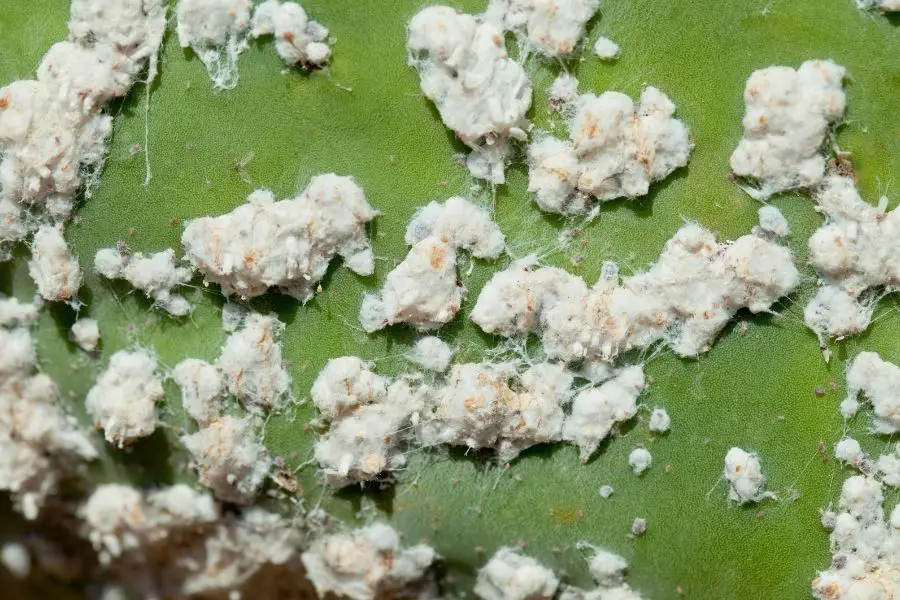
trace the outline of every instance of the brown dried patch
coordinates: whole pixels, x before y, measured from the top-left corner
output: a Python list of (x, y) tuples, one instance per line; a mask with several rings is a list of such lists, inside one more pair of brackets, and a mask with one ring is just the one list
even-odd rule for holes
[(856, 182), (856, 173), (852, 162), (847, 155), (836, 155), (827, 161), (826, 170), (829, 175), (835, 175), (850, 178)]

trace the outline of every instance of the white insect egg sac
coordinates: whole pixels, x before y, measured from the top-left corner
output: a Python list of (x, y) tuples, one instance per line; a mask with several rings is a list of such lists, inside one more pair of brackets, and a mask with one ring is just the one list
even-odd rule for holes
[(875, 306), (876, 299), (871, 292), (883, 286), (892, 288), (900, 284), (900, 248), (895, 231), (900, 223), (900, 210), (886, 211), (886, 197), (876, 207), (866, 203), (860, 196), (852, 179), (838, 176), (828, 176), (816, 194), (817, 210), (825, 215), (825, 223), (818, 228), (808, 240), (809, 260), (818, 273), (820, 286), (804, 310), (805, 323), (823, 340), (858, 334), (868, 328)]
[(374, 255), (366, 234), (366, 225), (379, 213), (366, 201), (363, 191), (353, 178), (328, 174), (314, 177), (301, 195), (294, 199), (275, 201), (274, 195), (266, 190), (257, 190), (248, 196), (248, 202), (225, 215), (195, 219), (187, 222), (182, 237), (187, 260), (210, 282), (219, 284), (224, 294), (250, 298), (258, 296), (273, 288), (305, 302), (313, 296), (332, 259), (336, 256), (344, 258), (344, 265), (360, 275), (371, 275), (374, 270)]
[(822, 150), (829, 128), (842, 119), (846, 103), (843, 81), (846, 74), (845, 68), (829, 60), (808, 60), (797, 69), (785, 66), (774, 66), (754, 71), (747, 80), (744, 95), (746, 110), (743, 120), (744, 136), (731, 156), (731, 168), (734, 174), (748, 179), (755, 187), (744, 187), (756, 199), (765, 199), (774, 194), (792, 189), (812, 187), (821, 182), (825, 174), (826, 162)]
[(497, 184), (505, 182), (505, 168), (511, 156), (510, 139), (525, 141), (529, 124), (526, 114), (531, 104), (532, 86), (522, 66), (508, 57), (502, 32), (496, 25), (480, 17), (461, 13), (447, 6), (428, 6), (415, 15), (409, 23), (407, 47), (410, 54), (410, 62), (419, 72), (422, 93), (435, 104), (445, 125), (456, 133), (459, 139), (472, 149), (467, 166), (475, 177)]
[(652, 183), (664, 179), (676, 169), (686, 165), (693, 146), (686, 125), (673, 117), (676, 107), (667, 96), (654, 87), (646, 87), (636, 105), (627, 95), (617, 92), (605, 92), (599, 96), (590, 93), (577, 96), (567, 104), (573, 116), (568, 122), (569, 139), (565, 140), (545, 134), (537, 135), (527, 150), (529, 177), (528, 188), (543, 211), (563, 214), (582, 214), (590, 212), (594, 199), (602, 202), (620, 198), (633, 198), (646, 195)]

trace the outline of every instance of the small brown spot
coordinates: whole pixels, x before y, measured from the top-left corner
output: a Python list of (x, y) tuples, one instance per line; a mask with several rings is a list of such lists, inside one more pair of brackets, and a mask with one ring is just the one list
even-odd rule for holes
[(294, 36), (293, 32), (288, 31), (283, 34), (282, 38), (289, 43), (292, 44), (294, 43)]
[(133, 226), (132, 228), (129, 228), (128, 233), (129, 236), (132, 237), (136, 236), (136, 230)]
[(446, 253), (446, 249), (443, 247), (435, 247), (431, 250), (430, 259), (430, 263), (432, 268), (436, 270), (443, 268)]
[(824, 387), (820, 386), (819, 386), (815, 388), (815, 392), (814, 392), (817, 397), (823, 397), (826, 395), (826, 391)]
[(181, 220), (177, 217), (172, 217), (169, 221), (169, 226), (172, 227), (178, 226)]
[(0, 96), (0, 109), (5, 109), (9, 107), (9, 99), (8, 94), (4, 94), (3, 96)]
[(829, 174), (843, 177), (847, 177), (856, 180), (856, 176), (855, 169), (852, 162), (847, 155), (839, 154), (830, 159), (826, 165), (826, 169)]

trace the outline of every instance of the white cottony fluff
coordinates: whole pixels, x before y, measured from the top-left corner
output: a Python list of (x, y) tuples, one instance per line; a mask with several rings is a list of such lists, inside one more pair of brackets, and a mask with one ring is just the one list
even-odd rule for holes
[(621, 369), (613, 378), (599, 386), (582, 391), (575, 397), (571, 413), (566, 419), (562, 434), (563, 439), (579, 446), (582, 463), (588, 461), (598, 447), (601, 441), (609, 435), (616, 424), (633, 418), (637, 412), (637, 400), (646, 385), (642, 364)]
[(350, 532), (327, 535), (316, 540), (301, 556), (307, 575), (321, 598), (331, 596), (353, 600), (375, 600), (381, 598), (430, 597), (415, 594), (416, 587), (427, 584), (426, 575), (438, 556), (431, 547), (424, 544), (403, 548), (399, 536), (395, 530), (386, 524), (376, 523)]
[(878, 10), (885, 13), (900, 11), (900, 0), (856, 0), (856, 3), (859, 8), (865, 10)]
[[(588, 568), (598, 587), (589, 591), (570, 586), (564, 586), (557, 600), (642, 600), (642, 596), (624, 582), (625, 572), (628, 566), (626, 560), (614, 552), (583, 542), (578, 542), (577, 548), (590, 550), (593, 554), (590, 559)], [(641, 535), (646, 529), (646, 520), (639, 518), (634, 520), (632, 527), (632, 535)]]
[(99, 323), (96, 319), (86, 318), (80, 318), (73, 323), (70, 333), (72, 341), (85, 351), (92, 352), (97, 349), (100, 341)]
[(280, 2), (276, 0), (267, 0), (254, 8), (250, 36), (256, 38), (266, 35), (274, 35), (277, 53), (287, 64), (294, 65), (299, 64), (306, 68), (322, 68), (331, 56), (331, 49), (326, 42), (328, 37), (328, 29), (316, 21), (309, 20), (303, 8), (296, 2)]
[(0, 297), (0, 326), (7, 327), (18, 325), (28, 326), (36, 322), (38, 317), (38, 312), (41, 306), (41, 300), (38, 296), (33, 303), (25, 303), (21, 302), (16, 298), (6, 298)]
[[(315, 445), (315, 457), (327, 482), (335, 488), (376, 480), (382, 474), (389, 475), (405, 465), (404, 443), (408, 437), (412, 417), (421, 409), (427, 388), (416, 389), (407, 380), (401, 379), (394, 383), (382, 394), (377, 391), (370, 396), (370, 402), (339, 414), (332, 422), (328, 431)], [(316, 404), (332, 413), (335, 407), (333, 396), (326, 401)], [(362, 384), (363, 391), (365, 395), (365, 384)]]
[(549, 600), (554, 596), (559, 584), (559, 580), (552, 571), (533, 558), (523, 555), (517, 548), (501, 547), (478, 572), (474, 593), (483, 600)]
[(578, 96), (578, 88), (579, 82), (576, 77), (568, 73), (561, 73), (553, 82), (548, 91), (548, 104), (550, 110), (560, 110)]
[(152, 434), (158, 424), (157, 403), (164, 395), (161, 380), (157, 373), (157, 361), (154, 355), (145, 350), (129, 351), (122, 350), (112, 355), (108, 367), (98, 378), (86, 397), (85, 404), (87, 411), (93, 418), (96, 426), (103, 429), (107, 441), (121, 448), (137, 439)]
[(31, 571), (31, 558), (27, 548), (22, 543), (16, 542), (5, 542), (0, 549), (0, 564), (11, 574), (18, 579), (24, 579), (28, 577)]
[(224, 377), (218, 367), (202, 360), (190, 358), (182, 361), (176, 365), (172, 372), (172, 378), (181, 389), (183, 406), (188, 415), (200, 424), (205, 425), (220, 417), (222, 410), (222, 397), (225, 387)]
[(432, 202), (418, 211), (406, 229), (405, 241), (412, 246), (406, 258), (387, 275), (385, 283), (379, 295), (366, 294), (363, 299), (359, 318), (364, 330), (370, 333), (397, 323), (405, 323), (421, 330), (437, 329), (454, 318), (459, 310), (466, 291), (457, 279), (457, 250), (465, 250), (480, 258), (496, 258), (504, 251), (505, 243), (503, 234), (488, 212), (463, 198), (451, 197), (444, 203)]
[(834, 453), (836, 458), (842, 462), (851, 464), (852, 466), (859, 467), (866, 456), (857, 440), (850, 438), (844, 438), (835, 443)]
[(832, 531), (830, 536), (833, 558), (830, 568), (819, 572), (812, 584), (813, 595), (819, 600), (839, 600), (890, 599), (900, 592), (900, 572), (898, 565), (900, 542), (900, 507), (895, 507), (886, 521), (884, 514), (882, 486), (875, 478), (856, 474), (844, 481), (839, 502), (839, 513), (829, 512), (827, 520)]
[(663, 341), (680, 356), (693, 356), (708, 350), (716, 336), (738, 310), (747, 308), (754, 313), (769, 311), (774, 302), (795, 288), (800, 278), (787, 248), (753, 235), (745, 235), (730, 243), (717, 243), (713, 234), (695, 223), (683, 226), (667, 243), (658, 261), (647, 270), (620, 281), (615, 263), (607, 263), (599, 281), (591, 288), (580, 278), (558, 268), (534, 268), (531, 260), (521, 261), (494, 275), (482, 290), (470, 318), (485, 331), (507, 337), (521, 337), (533, 332), (540, 336), (547, 356), (568, 362), (609, 363), (621, 353)]
[(177, 8), (177, 33), (179, 42), (182, 48), (191, 47), (206, 67), (215, 88), (222, 89), (232, 89), (237, 85), (238, 79), (237, 61), (240, 54), (247, 46), (246, 39), (250, 29), (252, 4), (251, 0), (179, 0)]
[(629, 455), (628, 462), (632, 469), (635, 475), (640, 475), (650, 467), (652, 463), (652, 457), (650, 452), (644, 448), (635, 448)]
[(819, 275), (821, 287), (805, 309), (805, 323), (822, 339), (829, 337), (840, 337), (860, 333), (868, 327), (875, 305), (875, 300), (870, 291), (881, 286), (892, 288), (900, 285), (900, 242), (896, 233), (900, 220), (900, 210), (886, 211), (887, 199), (883, 197), (877, 207), (868, 204), (860, 197), (852, 179), (838, 176), (826, 177), (816, 195), (817, 210), (825, 214), (826, 222), (813, 233), (808, 242), (811, 263)]
[(353, 412), (361, 406), (383, 401), (386, 397), (389, 383), (388, 379), (375, 373), (372, 369), (374, 365), (354, 356), (346, 356), (329, 360), (320, 372), (312, 386), (310, 394), (315, 405), (326, 419), (333, 420)]
[(370, 333), (396, 323), (405, 323), (421, 330), (434, 330), (453, 319), (459, 310), (466, 290), (457, 280), (456, 253), (455, 248), (436, 237), (427, 237), (413, 245), (405, 259), (386, 276), (385, 283), (378, 296), (369, 294), (364, 295), (359, 317), (363, 329)]
[(878, 354), (873, 352), (861, 352), (854, 359), (847, 372), (847, 403), (856, 403), (856, 398), (861, 394), (872, 404), (874, 414), (871, 428), (873, 432), (881, 434), (890, 434), (900, 431), (900, 367), (892, 363), (882, 360)]
[(740, 448), (732, 447), (726, 455), (723, 476), (729, 486), (728, 499), (741, 504), (752, 502), (758, 502), (766, 498), (775, 497), (775, 493), (763, 491), (767, 478), (761, 473), (761, 465), (758, 455), (754, 453), (749, 453)]
[(216, 365), (223, 373), (228, 391), (236, 397), (248, 408), (261, 409), (277, 408), (290, 390), (291, 378), (282, 363), (281, 336), (285, 326), (274, 316), (264, 316), (253, 312), (245, 318), (242, 328), (228, 337), (217, 360)]
[(177, 529), (188, 529), (216, 521), (219, 517), (218, 507), (209, 495), (196, 492), (186, 485), (178, 485), (145, 494), (129, 485), (113, 484), (101, 484), (91, 495), (80, 510), (88, 537), (98, 554), (101, 564), (107, 565), (127, 552), (152, 544), (163, 542)]
[(519, 374), (516, 362), (503, 363), (470, 363), (453, 365), (444, 385), (433, 390), (427, 397), (426, 406), (416, 428), (417, 441), (425, 446), (456, 445), (477, 449), (494, 448), (501, 462), (508, 462), (533, 445), (561, 440), (564, 418), (563, 406), (570, 399), (573, 377), (564, 366), (550, 363), (538, 363)]
[(413, 347), (410, 357), (410, 360), (427, 370), (439, 373), (446, 371), (455, 352), (446, 342), (435, 336), (428, 336), (418, 339)]
[(486, 20), (496, 23), (499, 28), (514, 32), (525, 52), (534, 50), (548, 57), (554, 58), (570, 56), (576, 49), (585, 32), (587, 22), (594, 16), (600, 5), (600, 0), (490, 0), (485, 16)]
[(467, 251), (477, 258), (492, 259), (498, 257), (505, 249), (504, 235), (487, 210), (474, 204), (465, 198), (451, 197), (443, 203), (434, 201), (419, 209), (408, 225), (405, 236), (405, 242), (411, 246), (428, 237), (435, 236), (454, 248)]
[(618, 45), (607, 37), (599, 37), (593, 45), (593, 51), (596, 56), (602, 60), (609, 60), (617, 58), (620, 49)]
[(592, 547), (593, 555), (589, 562), (588, 569), (595, 581), (602, 585), (612, 585), (620, 583), (624, 577), (624, 573), (628, 566), (627, 561), (619, 555), (611, 551), (601, 548), (596, 548)]
[(23, 208), (32, 207), (40, 218), (66, 219), (70, 216), (76, 194), (84, 187), (88, 198), (106, 154), (106, 140), (112, 130), (111, 117), (101, 111), (110, 100), (124, 96), (146, 66), (148, 82), (155, 78), (158, 52), (165, 27), (167, 3), (163, 0), (73, 0), (70, 7), (69, 40), (52, 45), (38, 68), (36, 80), (15, 81), (0, 90), (0, 153), (3, 157), (0, 167), (0, 258), (8, 258), (8, 242), (22, 239), (44, 219), (27, 219)]
[(532, 86), (522, 66), (508, 57), (502, 31), (494, 24), (479, 17), (461, 13), (447, 6), (429, 6), (417, 13), (409, 23), (407, 47), (410, 54), (410, 63), (419, 71), (421, 92), (435, 104), (445, 125), (456, 133), (459, 139), (473, 149), (467, 165), (474, 176), (496, 183), (505, 182), (504, 170), (510, 155), (509, 139), (525, 140), (529, 126), (526, 114), (531, 104)]
[(671, 419), (666, 410), (658, 407), (653, 409), (649, 420), (648, 427), (649, 430), (654, 432), (663, 433), (667, 432), (671, 426)]
[[(99, 486), (79, 511), (84, 521), (84, 534), (98, 552), (101, 564), (120, 580), (132, 597), (175, 598), (198, 597), (239, 597), (270, 598), (283, 597), (284, 589), (294, 589), (294, 585), (272, 583), (267, 578), (287, 578), (303, 591), (308, 592), (299, 558), (301, 535), (289, 521), (259, 508), (222, 512), (210, 495), (197, 492), (182, 484), (151, 491), (141, 491), (126, 485), (107, 484)], [(264, 568), (270, 569), (264, 582), (255, 576)]]
[(651, 86), (643, 90), (638, 106), (627, 95), (617, 92), (606, 92), (598, 96), (591, 93), (580, 95), (568, 104), (573, 115), (568, 124), (570, 141), (547, 135), (538, 138), (528, 146), (529, 189), (542, 211), (565, 214), (580, 214), (590, 212), (593, 198), (602, 202), (620, 198), (632, 198), (647, 195), (651, 183), (664, 179), (676, 169), (686, 165), (693, 146), (685, 123), (674, 118), (675, 106), (665, 94)]
[(15, 508), (28, 519), (35, 519), (48, 496), (56, 491), (60, 480), (80, 462), (96, 458), (97, 453), (86, 433), (80, 429), (74, 419), (64, 412), (55, 383), (47, 375), (35, 373), (36, 355), (30, 333), (23, 327), (9, 329), (5, 326), (18, 322), (26, 325), (33, 319), (27, 304), (23, 306), (12, 300), (1, 300), (0, 305), (0, 316), (4, 326), (0, 327), (0, 436), (0, 489), (10, 492)]
[(875, 468), (878, 474), (881, 478), (883, 484), (896, 488), (900, 486), (900, 448), (896, 445), (891, 453), (880, 455), (875, 462)]
[(210, 423), (195, 433), (180, 439), (190, 454), (201, 484), (212, 489), (218, 499), (239, 504), (252, 504), (269, 471), (272, 464), (249, 418), (242, 419), (226, 416)]
[(752, 180), (759, 188), (744, 188), (755, 198), (764, 199), (776, 193), (797, 188), (807, 188), (817, 185), (824, 177), (826, 162), (821, 150), (830, 126), (838, 122), (843, 116), (846, 103), (843, 82), (846, 72), (845, 68), (829, 60), (808, 60), (796, 70), (786, 66), (774, 66), (754, 71), (746, 82), (744, 97), (746, 111), (743, 120), (744, 136), (733, 153), (730, 162), (733, 173)]
[(761, 207), (758, 212), (760, 228), (764, 231), (782, 238), (790, 235), (790, 227), (788, 222), (781, 211), (777, 207), (768, 204)]
[(109, 279), (124, 279), (154, 301), (154, 305), (175, 316), (184, 316), (190, 313), (191, 306), (185, 297), (172, 291), (176, 288), (189, 282), (192, 276), (192, 270), (178, 265), (173, 250), (169, 249), (146, 256), (139, 252), (132, 255), (124, 254), (117, 248), (103, 248), (97, 251), (94, 260), (94, 271)]
[(78, 261), (72, 254), (62, 234), (62, 226), (43, 225), (35, 232), (31, 248), (32, 257), (28, 265), (29, 274), (35, 283), (39, 294), (47, 301), (70, 301), (74, 299), (82, 282), (82, 274)]
[(236, 294), (245, 299), (264, 294), (271, 286), (304, 302), (312, 297), (331, 260), (337, 255), (342, 257), (346, 266), (360, 275), (371, 275), (374, 270), (374, 255), (366, 235), (366, 224), (379, 213), (367, 203), (362, 190), (353, 178), (327, 174), (314, 177), (300, 197), (276, 202), (273, 194), (266, 190), (258, 190), (250, 194), (248, 201), (231, 212), (218, 217), (204, 217), (187, 222), (182, 237), (186, 255), (193, 267), (201, 272), (208, 281), (219, 284), (226, 295)]

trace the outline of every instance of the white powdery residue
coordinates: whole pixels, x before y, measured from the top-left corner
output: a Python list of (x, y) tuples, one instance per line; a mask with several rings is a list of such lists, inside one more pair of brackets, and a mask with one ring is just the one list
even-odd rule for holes
[(593, 51), (596, 56), (602, 60), (611, 60), (617, 58), (620, 50), (619, 46), (609, 38), (605, 37), (599, 37), (593, 45)]
[(553, 572), (533, 558), (522, 554), (517, 548), (501, 547), (478, 572), (474, 593), (483, 600), (549, 600), (554, 596), (560, 581)]
[(759, 457), (754, 453), (749, 453), (740, 448), (734, 447), (727, 452), (725, 459), (725, 468), (723, 472), (723, 478), (728, 482), (729, 488), (728, 499), (741, 504), (752, 502), (759, 502), (767, 498), (775, 498), (775, 493), (763, 491), (767, 479), (762, 473)]
[(5, 542), (0, 549), (0, 562), (7, 571), (17, 579), (25, 579), (31, 574), (31, 557), (28, 550), (23, 543), (16, 542)]
[(499, 28), (514, 32), (525, 52), (534, 50), (549, 58), (567, 58), (575, 51), (584, 35), (587, 23), (599, 9), (600, 0), (491, 0), (485, 14), (485, 19), (497, 24)]
[(639, 536), (643, 535), (646, 531), (647, 527), (647, 523), (646, 519), (638, 517), (634, 519), (631, 529), (631, 534), (634, 536)]
[(287, 64), (294, 65), (298, 64), (308, 69), (322, 68), (331, 56), (331, 49), (327, 43), (328, 29), (316, 21), (309, 20), (303, 8), (295, 2), (280, 2), (276, 0), (268, 0), (256, 6), (253, 16), (250, 37), (255, 38), (267, 35), (274, 35), (277, 53)]
[(733, 174), (750, 179), (758, 188), (743, 188), (755, 198), (764, 199), (776, 193), (792, 189), (812, 187), (820, 183), (825, 173), (826, 162), (821, 150), (830, 126), (838, 122), (843, 116), (846, 103), (843, 82), (846, 72), (845, 68), (829, 60), (808, 60), (796, 70), (786, 66), (774, 66), (754, 71), (747, 80), (744, 95), (746, 110), (743, 120), (744, 136), (731, 156), (730, 163)]
[(99, 375), (95, 383), (86, 396), (85, 407), (94, 420), (96, 426), (103, 429), (107, 441), (121, 448), (137, 439), (152, 434), (158, 424), (157, 403), (164, 393), (160, 377), (157, 373), (157, 361), (155, 356), (145, 350), (129, 351), (122, 350), (112, 355), (107, 369)]
[(217, 499), (238, 504), (250, 504), (254, 502), (257, 494), (270, 470), (271, 461), (250, 419), (226, 416), (210, 423), (195, 433), (181, 438), (182, 443), (190, 454), (201, 484), (212, 489)]
[(427, 237), (413, 245), (405, 259), (386, 276), (384, 285), (378, 295), (365, 294), (361, 305), (359, 319), (364, 330), (370, 333), (398, 323), (406, 323), (420, 330), (434, 330), (451, 321), (459, 310), (467, 289), (458, 283), (456, 264), (457, 254), (455, 248), (436, 237)]
[(273, 194), (266, 190), (258, 190), (250, 194), (248, 201), (231, 212), (218, 217), (206, 217), (188, 221), (182, 236), (182, 244), (193, 267), (201, 272), (206, 280), (220, 285), (224, 294), (250, 298), (264, 294), (271, 286), (304, 302), (313, 296), (331, 261), (336, 256), (342, 257), (345, 265), (359, 275), (371, 275), (374, 271), (374, 255), (366, 234), (366, 224), (380, 214), (366, 201), (363, 191), (352, 177), (325, 174), (314, 177), (300, 197), (276, 202)]
[(900, 210), (886, 211), (887, 198), (882, 198), (877, 206), (870, 205), (861, 198), (852, 179), (838, 176), (828, 176), (816, 194), (817, 210), (825, 215), (827, 221), (813, 233), (808, 242), (810, 262), (819, 274), (820, 284), (818, 292), (805, 309), (805, 322), (821, 339), (853, 335), (864, 331), (869, 325), (876, 301), (871, 291), (882, 286), (892, 288), (900, 285), (900, 251), (896, 243), (896, 230), (900, 222)]
[(831, 530), (830, 540), (833, 557), (829, 568), (818, 573), (812, 584), (813, 595), (819, 600), (854, 600), (866, 598), (888, 599), (895, 596), (900, 589), (900, 572), (897, 565), (900, 560), (900, 508), (895, 507), (887, 521), (884, 516), (884, 499), (881, 485), (875, 478), (856, 474), (844, 481), (837, 513), (829, 513), (828, 525)]
[(651, 183), (664, 179), (676, 169), (686, 165), (693, 146), (686, 125), (673, 117), (676, 105), (664, 94), (653, 86), (645, 88), (637, 105), (627, 95), (617, 92), (606, 92), (598, 96), (591, 93), (580, 95), (568, 104), (573, 115), (569, 122), (569, 141), (543, 134), (530, 144), (527, 151), (529, 174), (528, 192), (533, 193), (538, 206), (544, 211), (563, 214), (586, 214), (592, 209), (592, 198), (602, 202), (622, 198), (636, 198), (647, 194)]
[(132, 255), (124, 254), (117, 248), (103, 248), (97, 251), (94, 260), (94, 270), (105, 278), (112, 279), (124, 279), (154, 301), (154, 305), (177, 317), (184, 316), (191, 312), (192, 307), (184, 296), (173, 292), (174, 289), (189, 282), (192, 276), (191, 268), (178, 266), (173, 249), (169, 249), (146, 256), (139, 252)]
[(486, 332), (509, 337), (523, 337), (532, 331), (540, 336), (547, 356), (568, 362), (610, 363), (621, 353), (663, 341), (679, 356), (695, 356), (709, 349), (714, 339), (735, 313), (744, 307), (755, 313), (770, 311), (772, 304), (798, 286), (800, 275), (793, 263), (789, 249), (754, 235), (745, 235), (730, 243), (717, 243), (712, 233), (695, 223), (683, 226), (667, 244), (658, 261), (647, 270), (620, 281), (615, 263), (607, 263), (599, 281), (591, 288), (580, 278), (558, 268), (535, 268), (531, 261), (521, 261), (494, 275), (483, 288), (470, 317)]
[(291, 378), (282, 363), (282, 351), (280, 338), (285, 326), (274, 316), (264, 316), (257, 313), (252, 313), (246, 317), (242, 328), (228, 337), (216, 362), (217, 366), (224, 375), (228, 391), (236, 397), (248, 408), (259, 409), (278, 408), (290, 390)]
[[(593, 555), (589, 561), (588, 568), (590, 573), (597, 583), (606, 586), (616, 585), (621, 583), (628, 565), (627, 561), (619, 555), (611, 551), (601, 548), (591, 547), (593, 551)], [(581, 544), (582, 548), (586, 545)]]
[[(328, 431), (316, 442), (314, 454), (327, 483), (336, 488), (375, 480), (384, 475), (389, 476), (407, 463), (403, 450), (410, 433), (412, 418), (423, 407), (423, 398), (429, 389), (425, 387), (416, 387), (404, 378), (392, 383), (384, 395), (374, 394), (371, 402), (344, 413), (333, 420)], [(321, 404), (330, 410), (334, 405), (331, 399)]]
[[(878, 354), (873, 352), (861, 352), (853, 360), (847, 372), (847, 398), (842, 406), (851, 417), (858, 409), (857, 397), (861, 394), (871, 403), (874, 413), (871, 429), (876, 434), (890, 434), (900, 431), (900, 367), (892, 363), (882, 360)], [(852, 405), (851, 412), (847, 405)]]
[(222, 397), (225, 387), (224, 376), (218, 367), (200, 359), (189, 358), (182, 361), (176, 365), (172, 372), (172, 378), (181, 389), (183, 406), (188, 415), (200, 424), (205, 425), (220, 417), (222, 410)]
[(31, 247), (31, 259), (28, 264), (29, 274), (34, 281), (40, 296), (49, 301), (72, 301), (76, 296), (82, 282), (82, 273), (77, 258), (73, 256), (62, 234), (62, 226), (43, 225), (35, 232)]
[[(76, 0), (71, 3), (68, 41), (59, 42), (50, 48), (37, 70), (37, 79), (16, 81), (0, 90), (0, 152), (4, 156), (0, 168), (0, 255), (8, 259), (8, 242), (22, 239), (45, 217), (64, 219), (70, 216), (76, 194), (84, 187), (86, 197), (90, 196), (106, 154), (106, 141), (111, 131), (111, 117), (101, 111), (108, 102), (126, 94), (147, 64), (149, 80), (156, 74), (156, 59), (165, 26), (166, 1), (162, 0)], [(39, 219), (24, 219), (23, 207), (33, 207)]]
[(487, 210), (462, 197), (451, 197), (443, 203), (434, 201), (419, 209), (408, 225), (405, 236), (405, 242), (411, 246), (428, 237), (434, 236), (458, 250), (466, 250), (477, 258), (490, 259), (497, 258), (505, 250), (505, 240), (502, 232)]
[(36, 519), (46, 499), (57, 490), (60, 480), (72, 472), (80, 462), (96, 459), (97, 453), (86, 432), (82, 431), (75, 420), (63, 410), (57, 386), (47, 375), (35, 373), (36, 355), (30, 334), (23, 326), (12, 329), (0, 327), (0, 443), (0, 489), (10, 492), (15, 508), (28, 520)]
[(671, 428), (671, 419), (666, 410), (662, 408), (653, 408), (648, 425), (648, 430), (659, 433), (665, 433)]
[(578, 96), (578, 91), (579, 80), (574, 76), (567, 73), (562, 73), (552, 83), (548, 91), (548, 103), (550, 110), (560, 110)]
[(446, 371), (455, 352), (446, 342), (435, 336), (427, 336), (417, 340), (413, 347), (409, 358), (413, 362), (427, 370), (438, 373), (442, 373)]
[(499, 460), (505, 463), (514, 459), (523, 450), (537, 444), (554, 442), (561, 439), (564, 418), (563, 405), (567, 403), (571, 395), (572, 375), (560, 364), (538, 363), (519, 374), (517, 362), (503, 363), (471, 363), (454, 365), (446, 379), (445, 383), (428, 394), (425, 408), (416, 427), (417, 441), (425, 446), (449, 445), (466, 446), (473, 449), (495, 449)]
[(99, 323), (96, 319), (88, 318), (79, 318), (72, 326), (70, 333), (71, 340), (85, 351), (92, 352), (96, 350), (100, 341)]
[(429, 597), (416, 595), (414, 589), (427, 585), (427, 573), (438, 556), (430, 546), (421, 544), (404, 549), (396, 531), (388, 525), (377, 523), (348, 532), (326, 535), (314, 541), (301, 557), (307, 576), (314, 586), (320, 597), (332, 596), (354, 600), (374, 600), (379, 598), (402, 597)]
[(206, 67), (215, 89), (232, 89), (237, 85), (239, 76), (237, 61), (241, 52), (247, 48), (246, 39), (250, 29), (252, 4), (251, 0), (179, 0), (177, 8), (177, 33), (179, 42), (182, 48), (191, 47)]
[(407, 47), (410, 54), (410, 63), (419, 71), (421, 92), (435, 104), (445, 125), (456, 133), (459, 139), (473, 150), (467, 162), (469, 170), (475, 177), (499, 184), (505, 181), (504, 169), (510, 158), (510, 139), (525, 140), (530, 126), (526, 114), (531, 104), (532, 86), (522, 66), (508, 57), (502, 32), (496, 25), (481, 18), (461, 13), (447, 6), (430, 6), (417, 13), (409, 23)]
[(863, 10), (877, 10), (883, 12), (883, 13), (896, 12), (900, 11), (900, 0), (856, 0), (856, 3), (859, 8)]
[(218, 520), (220, 511), (210, 495), (196, 492), (186, 485), (177, 485), (151, 492), (142, 492), (132, 486), (117, 484), (103, 484), (98, 486), (78, 512), (83, 519), (87, 537), (97, 551), (101, 564), (108, 565), (126, 553), (141, 549), (156, 543), (165, 543), (175, 529), (193, 529)]
[(609, 499), (613, 495), (615, 490), (612, 486), (608, 485), (604, 485), (599, 488), (598, 494), (604, 499)]
[(640, 475), (652, 465), (652, 455), (646, 448), (636, 448), (629, 454), (628, 463), (635, 475)]
[(387, 395), (388, 379), (375, 373), (372, 369), (374, 365), (355, 356), (346, 356), (329, 360), (320, 372), (312, 386), (310, 394), (315, 405), (326, 419), (333, 420), (351, 413), (361, 406), (384, 401)]
[(790, 227), (788, 222), (781, 211), (776, 207), (768, 204), (763, 206), (758, 210), (759, 226), (762, 230), (771, 234), (777, 237), (783, 238), (790, 235)]
[(588, 461), (598, 447), (601, 441), (609, 435), (616, 424), (633, 418), (637, 412), (637, 400), (645, 387), (645, 380), (642, 364), (621, 369), (613, 378), (599, 386), (582, 391), (574, 399), (570, 416), (566, 418), (562, 434), (562, 439), (579, 446), (582, 463)]

